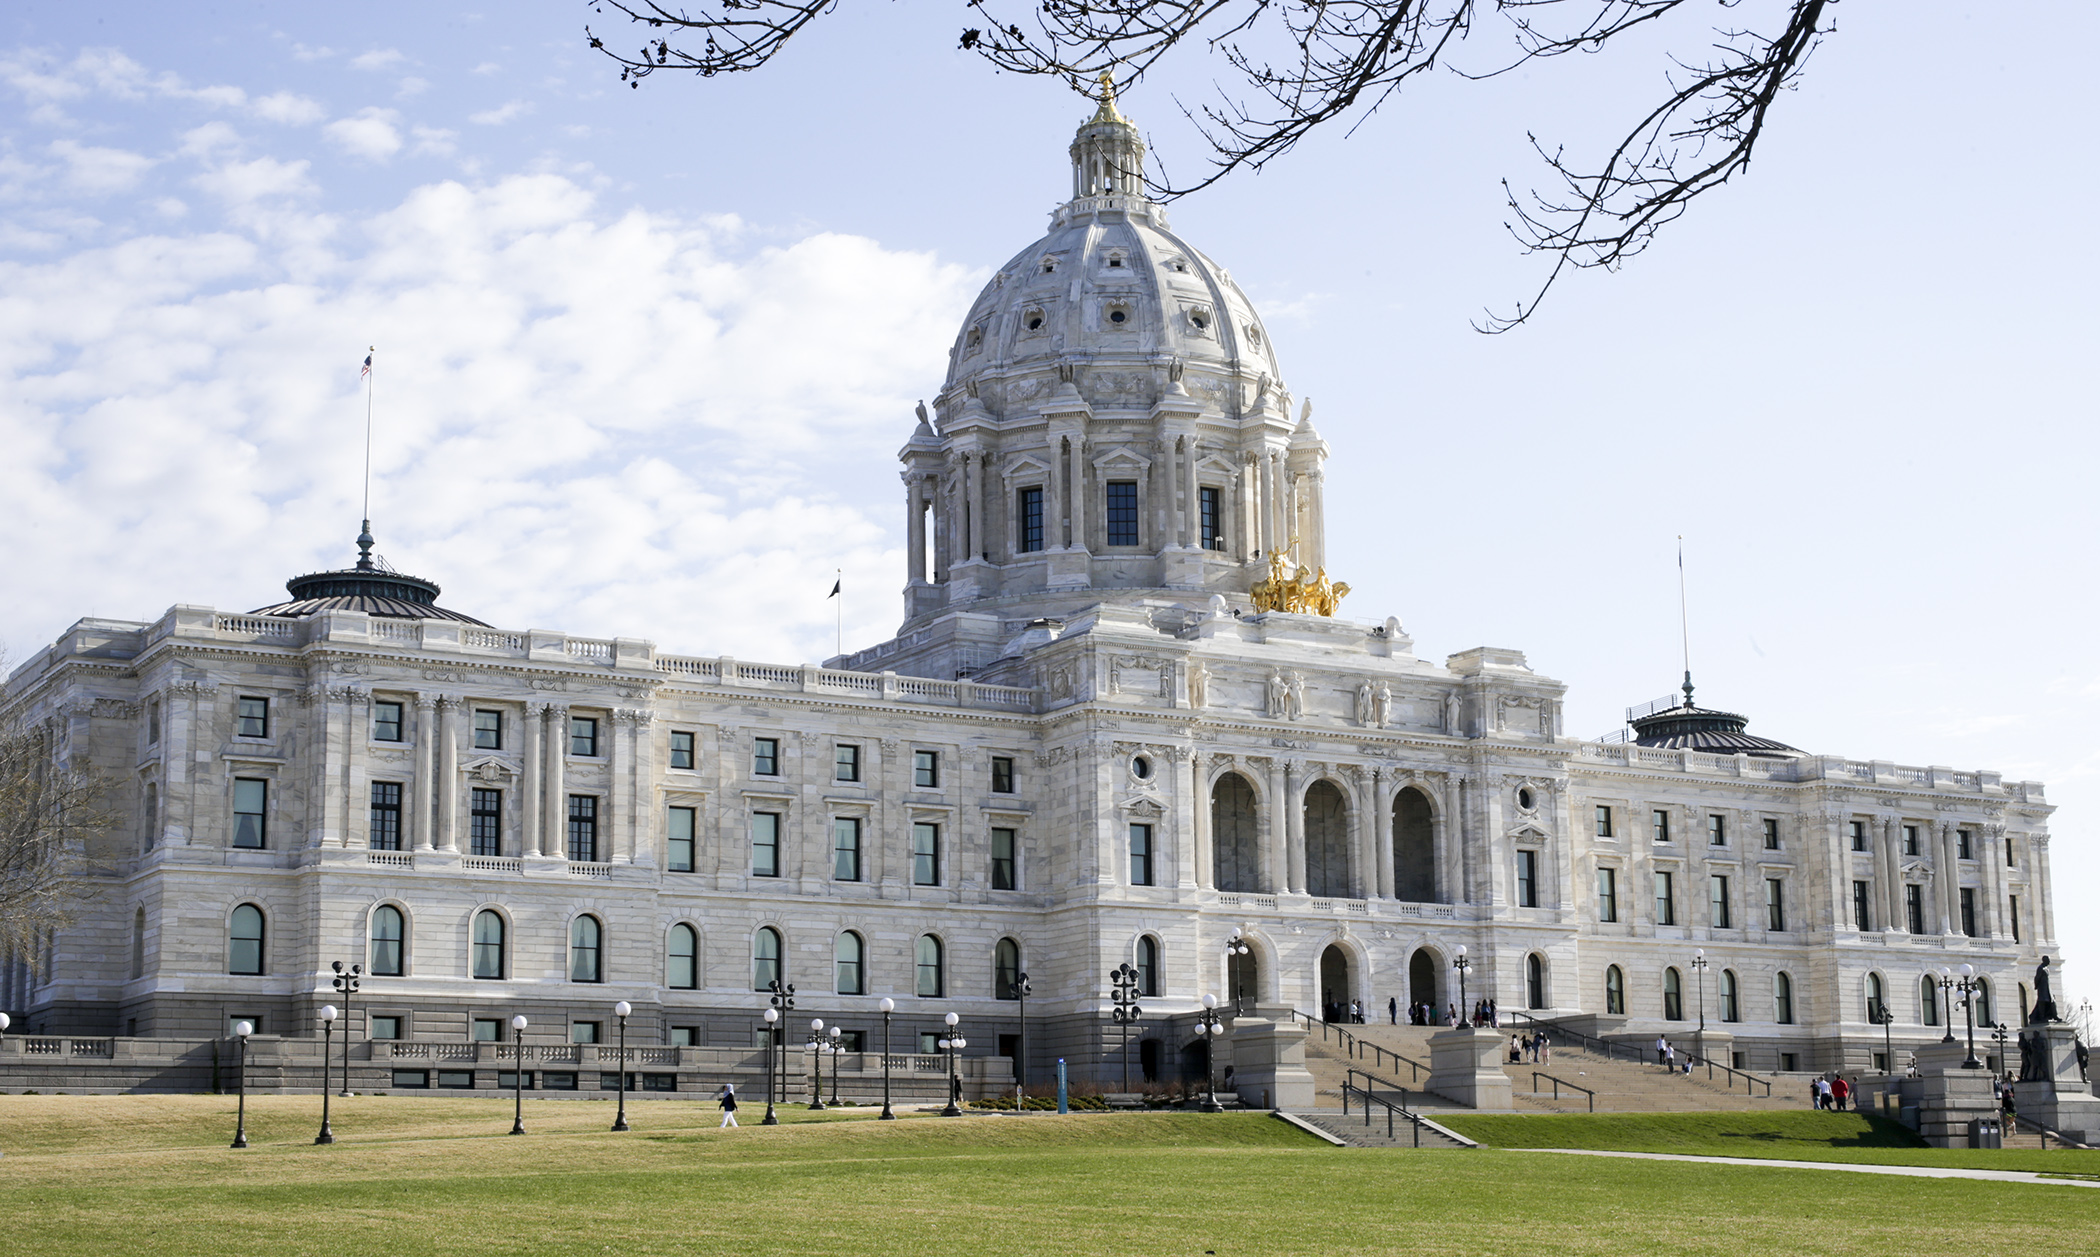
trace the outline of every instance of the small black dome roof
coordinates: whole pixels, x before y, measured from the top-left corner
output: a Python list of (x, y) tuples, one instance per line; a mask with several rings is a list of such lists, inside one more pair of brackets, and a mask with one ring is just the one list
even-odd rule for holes
[(1746, 733), (1747, 717), (1734, 713), (1698, 708), (1692, 703), (1692, 687), (1688, 677), (1683, 689), (1684, 701), (1676, 706), (1636, 715), (1629, 711), (1629, 722), (1634, 730), (1633, 744), (1643, 747), (1692, 750), (1717, 755), (1745, 754), (1755, 756), (1783, 758), (1804, 754), (1799, 748)]
[(286, 587), (293, 600), (253, 610), (250, 615), (297, 619), (333, 609), (391, 618), (447, 620), (486, 627), (485, 622), (435, 605), (442, 589), (434, 582), (388, 570), (370, 556), (372, 541), (368, 520), (358, 540), (361, 555), (354, 568), (303, 575), (288, 581)]

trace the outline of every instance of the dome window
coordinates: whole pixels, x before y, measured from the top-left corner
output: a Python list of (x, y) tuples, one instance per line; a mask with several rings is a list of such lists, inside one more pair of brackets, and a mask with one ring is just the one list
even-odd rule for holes
[(1057, 259), (1054, 257), (1044, 257), (1041, 262), (1041, 274), (1051, 274), (1055, 272), (1057, 268)]
[(1520, 809), (1527, 812), (1534, 810), (1536, 802), (1532, 790), (1528, 787), (1520, 787), (1517, 793), (1517, 802)]
[(1208, 334), (1211, 324), (1212, 317), (1211, 312), (1207, 307), (1197, 306), (1189, 309), (1187, 317), (1192, 329), (1199, 334)]
[(1149, 780), (1153, 773), (1153, 765), (1151, 759), (1144, 755), (1137, 755), (1131, 761), (1130, 766), (1132, 774), (1140, 780)]
[(1106, 257), (1106, 264), (1108, 268), (1120, 269), (1126, 267), (1126, 255), (1120, 251), (1111, 251)]
[(1174, 257), (1167, 262), (1169, 269), (1177, 273), (1185, 274), (1189, 272), (1188, 262), (1180, 257)]
[(1029, 308), (1022, 314), (1022, 324), (1027, 332), (1038, 332), (1043, 329), (1045, 322), (1044, 311), (1040, 308)]
[(1124, 328), (1131, 325), (1131, 307), (1126, 303), (1119, 302), (1110, 304), (1106, 309), (1106, 322), (1112, 328)]
[(966, 337), (966, 349), (972, 351), (979, 350), (982, 346), (984, 335), (984, 326), (980, 324), (970, 328)]
[(1251, 323), (1246, 326), (1245, 331), (1249, 344), (1257, 348), (1261, 346), (1263, 338), (1259, 327)]

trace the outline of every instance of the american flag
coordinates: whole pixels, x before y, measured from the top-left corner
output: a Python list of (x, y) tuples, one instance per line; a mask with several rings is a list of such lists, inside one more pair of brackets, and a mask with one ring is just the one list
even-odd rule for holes
[(360, 380), (362, 380), (371, 374), (372, 368), (372, 354), (368, 353), (368, 355), (363, 361), (362, 369), (360, 375)]

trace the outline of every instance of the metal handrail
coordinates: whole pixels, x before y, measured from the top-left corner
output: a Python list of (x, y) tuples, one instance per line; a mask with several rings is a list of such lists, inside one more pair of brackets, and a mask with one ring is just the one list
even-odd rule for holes
[[(1732, 1078), (1742, 1078), (1745, 1082), (1747, 1095), (1754, 1095), (1751, 1086), (1761, 1085), (1765, 1088), (1764, 1095), (1768, 1099), (1772, 1093), (1772, 1085), (1770, 1081), (1716, 1062), (1709, 1058), (1690, 1056), (1690, 1063), (1694, 1065), (1705, 1065), (1710, 1081), (1716, 1068)], [(1732, 1082), (1728, 1088), (1732, 1092)]]
[(1560, 1087), (1565, 1086), (1572, 1090), (1585, 1094), (1588, 1099), (1588, 1112), (1594, 1113), (1596, 1092), (1553, 1075), (1539, 1071), (1532, 1071), (1535, 1096), (1539, 1091), (1539, 1079), (1544, 1078), (1553, 1084), (1552, 1098), (1557, 1102), (1560, 1098)]
[(1425, 1074), (1431, 1072), (1430, 1066), (1386, 1049), (1380, 1045), (1363, 1040), (1343, 1028), (1293, 1008), (1293, 1016), (1304, 1021), (1310, 1029), (1320, 1029), (1323, 1043), (1331, 1037), (1339, 1038), (1350, 1060), (1361, 1060), (1367, 1051), (1373, 1054), (1373, 1067), (1383, 1068), (1386, 1058), (1410, 1068), (1410, 1081), (1418, 1081)]
[(1642, 1063), (1647, 1059), (1644, 1051), (1637, 1046), (1599, 1038), (1575, 1031), (1557, 1023), (1539, 1019), (1520, 1009), (1505, 1010), (1509, 1015), (1522, 1018), (1536, 1029), (1573, 1040), (1576, 1046), (1586, 1051), (1599, 1052), (1607, 1059), (1611, 1059), (1622, 1050), (1636, 1064)]
[[(1352, 1092), (1363, 1098), (1362, 1109), (1365, 1127), (1370, 1127), (1372, 1122), (1371, 1104), (1375, 1102), (1385, 1110), (1388, 1140), (1394, 1138), (1394, 1119), (1396, 1115), (1409, 1123), (1413, 1133), (1413, 1147), (1420, 1148), (1424, 1119), (1404, 1106), (1406, 1089), (1363, 1071), (1351, 1068), (1346, 1073), (1341, 1093), (1343, 1101), (1343, 1115), (1347, 1117), (1349, 1098)], [(1379, 1093), (1371, 1086), (1358, 1086), (1354, 1081), (1359, 1076), (1373, 1084), (1384, 1083), (1389, 1090), (1400, 1092), (1402, 1103), (1396, 1103)]]

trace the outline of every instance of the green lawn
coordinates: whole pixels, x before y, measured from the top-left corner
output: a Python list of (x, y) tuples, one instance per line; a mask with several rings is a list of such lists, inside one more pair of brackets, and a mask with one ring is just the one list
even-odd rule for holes
[(1600, 1114), (1596, 1115), (1459, 1115), (1439, 1119), (1444, 1125), (1495, 1148), (1571, 1148), (1879, 1164), (2021, 1170), (2100, 1176), (2100, 1152), (2076, 1150), (1982, 1150), (1930, 1148), (1903, 1125), (1865, 1114), (1805, 1111), (1769, 1113)]
[(313, 1147), (317, 1102), (308, 1096), (251, 1100), (250, 1149), (229, 1150), (233, 1105), (229, 1098), (0, 1096), (0, 1196), (10, 1250), (39, 1254), (272, 1254), (567, 1253), (912, 1254), (964, 1257), (1040, 1254), (1343, 1255), (1410, 1252), (1573, 1255), (1799, 1253), (1968, 1253), (1978, 1237), (2055, 1252), (2100, 1217), (2100, 1194), (2085, 1188), (1824, 1175), (1815, 1171), (1608, 1160), (1501, 1151), (1333, 1149), (1263, 1115), (1130, 1114), (873, 1121), (865, 1110), (791, 1115), (783, 1127), (716, 1131), (714, 1110), (691, 1102), (634, 1103), (632, 1133), (609, 1134), (610, 1103), (541, 1101), (526, 1104), (527, 1137), (509, 1138), (510, 1105), (499, 1101), (369, 1096), (338, 1103), (336, 1146)]

